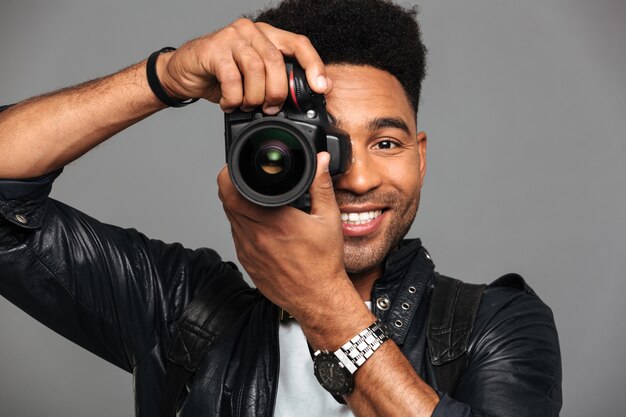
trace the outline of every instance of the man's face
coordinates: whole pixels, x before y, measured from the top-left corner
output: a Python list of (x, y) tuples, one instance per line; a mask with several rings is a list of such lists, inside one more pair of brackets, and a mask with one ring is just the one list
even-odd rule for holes
[(425, 173), (426, 136), (424, 132), (417, 133), (415, 116), (403, 89), (398, 80), (389, 73), (372, 67), (348, 65), (329, 65), (326, 70), (333, 81), (333, 90), (327, 97), (327, 108), (337, 126), (347, 131), (351, 136), (354, 160), (349, 171), (338, 178), (335, 183), (335, 192), (343, 222), (345, 268), (352, 275), (367, 273), (380, 268), (385, 257), (407, 233), (414, 219), (419, 203), (420, 191)]

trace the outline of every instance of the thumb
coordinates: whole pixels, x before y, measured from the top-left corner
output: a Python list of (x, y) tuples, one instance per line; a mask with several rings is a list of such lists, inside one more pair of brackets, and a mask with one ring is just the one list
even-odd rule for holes
[(318, 216), (336, 215), (338, 212), (338, 208), (335, 197), (332, 178), (329, 173), (330, 154), (327, 152), (321, 152), (317, 154), (317, 171), (314, 179), (309, 191), (311, 199), (311, 215)]

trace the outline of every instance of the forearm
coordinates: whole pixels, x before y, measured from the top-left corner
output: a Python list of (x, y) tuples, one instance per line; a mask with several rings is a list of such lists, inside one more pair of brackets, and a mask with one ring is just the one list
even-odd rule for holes
[(438, 401), (438, 394), (420, 378), (396, 345), (392, 341), (388, 341), (371, 357), (355, 375), (355, 391), (347, 396), (347, 401), (357, 416), (362, 417), (387, 416), (409, 416), (430, 417)]
[[(437, 393), (419, 377), (412, 366), (393, 341), (388, 340), (375, 352), (355, 374), (355, 387), (353, 392), (345, 398), (355, 414), (360, 417), (391, 416), (409, 416), (430, 417), (438, 401)], [(356, 291), (351, 292), (344, 290), (335, 302), (336, 306), (326, 304), (317, 319), (311, 317), (303, 325), (303, 329), (313, 347), (334, 351), (374, 321), (375, 317), (365, 306)]]
[(146, 77), (145, 62), (141, 62), (112, 75), (69, 88), (24, 101), (0, 113), (0, 178), (28, 178), (43, 175), (68, 164), (115, 134), (159, 110), (165, 107), (154, 95), (149, 88)]

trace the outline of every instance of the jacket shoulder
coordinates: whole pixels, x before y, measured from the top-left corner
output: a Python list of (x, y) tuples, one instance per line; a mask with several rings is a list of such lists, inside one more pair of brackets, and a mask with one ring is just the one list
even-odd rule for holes
[(513, 415), (520, 416), (557, 415), (562, 403), (561, 384), (561, 362), (559, 341), (552, 311), (519, 275), (509, 274), (493, 282), (486, 287), (480, 304), (469, 345), (467, 373), (462, 377), (456, 399), (467, 402), (491, 415)]
[(526, 281), (519, 274), (511, 273), (502, 276), (486, 286), (479, 308), (475, 329), (500, 318), (504, 319), (512, 314), (515, 316), (522, 315), (538, 315), (553, 321), (553, 315), (551, 310), (541, 299)]

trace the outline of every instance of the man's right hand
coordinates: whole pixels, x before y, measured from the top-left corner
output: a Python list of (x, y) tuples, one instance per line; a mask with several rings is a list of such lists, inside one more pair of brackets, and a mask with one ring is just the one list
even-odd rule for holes
[[(28, 100), (0, 113), (0, 178), (30, 178), (46, 174), (66, 165), (117, 133), (165, 107), (149, 89), (144, 61), (110, 76)], [(157, 60), (157, 73), (161, 83), (171, 97), (181, 99), (201, 97), (219, 104), (227, 112), (239, 108), (247, 111), (261, 105), (267, 114), (276, 114), (287, 96), (288, 89), (286, 72), (283, 55), (295, 57), (306, 72), (309, 84), (316, 93), (328, 93), (333, 83), (327, 78), (322, 60), (306, 37), (281, 30), (262, 23), (255, 23), (246, 19), (239, 19), (221, 30), (188, 42), (172, 53), (161, 54)]]
[(215, 103), (219, 103), (223, 111), (229, 112), (237, 108), (247, 111), (262, 105), (265, 112), (269, 114), (277, 113), (288, 95), (288, 83), (283, 55), (294, 57), (305, 70), (309, 84), (316, 93), (326, 93), (330, 91), (331, 84), (327, 77), (323, 62), (309, 40), (304, 36), (278, 29), (264, 23), (256, 23), (243, 18), (218, 31), (191, 41), (183, 45), (175, 52), (161, 55), (157, 62), (157, 72), (163, 86), (172, 97), (182, 99), (201, 97)]

